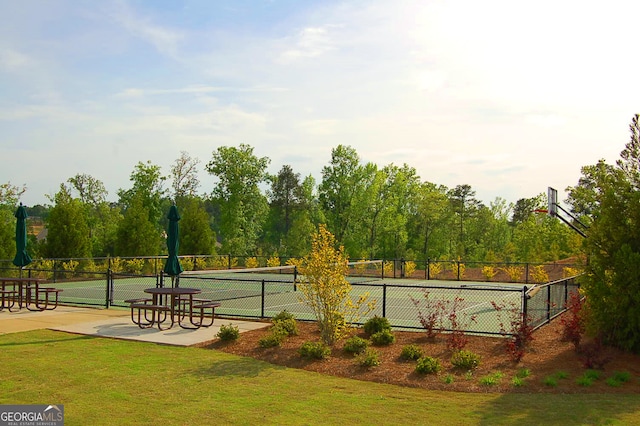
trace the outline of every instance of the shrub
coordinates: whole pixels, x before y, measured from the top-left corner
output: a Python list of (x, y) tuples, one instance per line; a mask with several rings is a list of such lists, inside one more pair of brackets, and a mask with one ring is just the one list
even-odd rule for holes
[(479, 379), (479, 383), (486, 386), (491, 386), (495, 385), (499, 383), (503, 376), (503, 373), (498, 371), (494, 373), (484, 376)]
[(270, 267), (276, 267), (281, 265), (280, 259), (276, 254), (268, 259), (267, 260), (267, 266)]
[(488, 265), (482, 267), (482, 273), (486, 280), (489, 281), (496, 275), (498, 271), (496, 270), (494, 266)]
[(272, 328), (272, 333), (281, 333), (286, 337), (298, 334), (297, 322), (293, 319), (289, 319), (285, 320), (282, 320), (275, 322)]
[(434, 358), (429, 356), (425, 356), (418, 359), (416, 366), (415, 371), (421, 374), (431, 374), (438, 373), (442, 368), (440, 361), (436, 358)]
[(524, 272), (524, 268), (519, 266), (508, 266), (502, 269), (508, 275), (511, 282), (516, 282), (520, 281), (522, 276)]
[(383, 330), (371, 335), (371, 340), (374, 345), (382, 346), (389, 345), (395, 342), (395, 337), (391, 331), (387, 329)]
[(521, 387), (525, 385), (525, 379), (517, 376), (514, 376), (512, 379), (512, 385), (515, 387)]
[(405, 360), (417, 360), (423, 356), (423, 350), (418, 346), (414, 344), (411, 344), (403, 347), (401, 352), (400, 357)]
[(258, 261), (256, 257), (250, 257), (245, 260), (245, 267), (248, 268), (257, 268), (259, 265)]
[(414, 273), (416, 269), (416, 263), (412, 261), (406, 261), (405, 264), (405, 276), (407, 277), (411, 277)]
[(284, 310), (273, 316), (271, 320), (273, 323), (284, 320), (295, 319), (295, 316), (291, 313), (286, 310)]
[[(500, 328), (500, 333), (504, 336), (510, 336), (506, 339), (505, 346), (505, 350), (512, 361), (516, 363), (520, 361), (524, 355), (526, 349), (533, 339), (533, 328), (530, 324), (529, 317), (521, 312), (521, 307), (512, 301), (509, 305), (504, 304), (500, 305), (492, 301), (491, 303), (497, 314)], [(503, 314), (506, 310), (507, 316), (506, 321)], [(508, 325), (504, 322), (509, 321)]]
[(239, 328), (236, 326), (231, 325), (233, 324), (225, 325), (221, 325), (217, 334), (216, 335), (220, 340), (225, 341), (234, 341), (238, 339), (240, 335)]
[(348, 353), (357, 354), (363, 353), (368, 348), (369, 342), (365, 339), (361, 338), (357, 336), (353, 336), (345, 341), (343, 348), (344, 351)]
[(331, 349), (325, 344), (321, 342), (305, 342), (298, 351), (299, 355), (304, 358), (315, 359), (324, 359), (328, 357), (331, 353)]
[(533, 282), (536, 283), (545, 283), (549, 281), (549, 277), (548, 274), (545, 269), (544, 265), (536, 265), (538, 266), (534, 266), (532, 271), (531, 272), (531, 277)]
[(431, 278), (435, 278), (441, 273), (442, 273), (443, 268), (441, 263), (436, 262), (434, 263), (429, 263), (429, 275)]
[(631, 376), (630, 373), (626, 372), (614, 372), (614, 374), (606, 380), (607, 385), (614, 387), (620, 387), (622, 384), (627, 382), (631, 380)]
[(304, 259), (298, 269), (303, 279), (298, 285), (298, 299), (310, 307), (316, 317), (322, 341), (328, 345), (332, 345), (337, 341), (349, 334), (351, 324), (357, 322), (361, 315), (365, 315), (375, 308), (375, 301), (367, 302), (369, 297), (367, 293), (360, 295), (356, 301), (352, 300), (351, 293), (352, 286), (346, 278), (348, 270), (348, 260), (342, 246), (336, 249), (337, 244), (334, 236), (328, 231), (324, 225), (320, 225), (317, 233), (312, 235), (312, 250)]
[(479, 355), (471, 351), (465, 350), (461, 350), (454, 353), (451, 358), (451, 363), (456, 367), (461, 368), (467, 370), (471, 370), (477, 368), (480, 364), (481, 359)]
[(287, 336), (297, 335), (298, 333), (297, 323), (293, 314), (285, 310), (274, 316), (271, 320), (273, 324), (273, 328), (277, 328)]
[(362, 353), (357, 357), (357, 363), (364, 367), (372, 367), (380, 365), (381, 361), (379, 359), (379, 352), (374, 349), (368, 348)]
[(375, 316), (366, 321), (363, 326), (364, 331), (369, 335), (372, 335), (376, 333), (380, 332), (384, 330), (390, 330), (391, 326), (387, 318), (383, 317)]
[(572, 343), (576, 352), (578, 349), (583, 335), (585, 331), (585, 326), (582, 313), (583, 311), (583, 300), (578, 291), (572, 291), (570, 295), (565, 307), (568, 310), (560, 317), (560, 322), (563, 328), (562, 333), (562, 341), (567, 341)]
[(448, 374), (444, 377), (443, 382), (446, 384), (452, 384), (454, 381), (454, 376), (450, 374)]
[(531, 373), (529, 369), (524, 368), (517, 371), (519, 372), (516, 373), (516, 377), (523, 379), (524, 378), (529, 377)]
[(543, 380), (543, 384), (550, 387), (557, 387), (558, 385), (558, 381), (556, 377), (552, 376), (548, 376)]
[(280, 333), (272, 333), (260, 339), (258, 343), (261, 348), (268, 348), (280, 346), (286, 336)]

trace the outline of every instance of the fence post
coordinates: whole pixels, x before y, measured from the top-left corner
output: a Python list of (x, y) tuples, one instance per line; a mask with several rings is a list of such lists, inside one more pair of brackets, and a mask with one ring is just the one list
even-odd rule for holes
[(457, 280), (460, 281), (460, 260), (458, 260), (456, 261), (457, 267)]
[(229, 253), (227, 256), (228, 266), (227, 270), (228, 269), (232, 269), (232, 263), (231, 256)]
[(294, 277), (293, 275), (294, 281), (294, 292), (297, 291), (297, 265), (294, 265)]
[(387, 291), (387, 287), (386, 283), (383, 283), (383, 292), (382, 311), (382, 317), (386, 317), (386, 307)]
[(551, 285), (547, 285), (547, 323), (551, 321), (551, 311), (552, 307), (551, 290)]
[(383, 257), (382, 261), (381, 274), (381, 279), (384, 279), (385, 278), (384, 274), (384, 270), (386, 261)]
[(529, 265), (528, 261), (525, 265), (525, 283), (528, 284), (529, 282)]
[(425, 279), (428, 280), (430, 279), (430, 260), (428, 257), (426, 261), (425, 272)]
[(111, 274), (111, 270), (109, 267), (107, 270), (106, 289), (105, 308), (109, 308), (110, 304), (111, 296), (110, 298), (111, 288), (112, 277)]
[(261, 282), (261, 289), (262, 287), (261, 296), (261, 318), (265, 318), (265, 282), (264, 278)]
[(527, 293), (528, 287), (524, 286), (522, 290), (522, 320), (523, 324), (528, 321), (528, 302)]

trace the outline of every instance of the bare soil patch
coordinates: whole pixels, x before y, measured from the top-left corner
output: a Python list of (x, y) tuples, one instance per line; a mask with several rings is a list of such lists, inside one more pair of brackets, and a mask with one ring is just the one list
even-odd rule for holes
[[(236, 342), (213, 341), (206, 347), (238, 355), (250, 357), (285, 367), (302, 369), (340, 377), (419, 388), (463, 392), (564, 393), (640, 393), (640, 356), (609, 348), (604, 348), (597, 352), (597, 358), (606, 361), (600, 371), (600, 378), (587, 387), (576, 382), (587, 370), (584, 365), (585, 355), (576, 352), (571, 343), (561, 341), (562, 324), (557, 320), (535, 332), (533, 342), (520, 362), (516, 364), (508, 358), (504, 346), (504, 339), (496, 337), (468, 336), (468, 345), (464, 348), (481, 356), (480, 366), (471, 373), (456, 369), (450, 362), (452, 352), (447, 349), (447, 335), (440, 335), (430, 341), (423, 332), (393, 330), (397, 342), (388, 346), (371, 346), (379, 352), (380, 366), (368, 368), (360, 366), (353, 356), (343, 351), (343, 341), (333, 346), (331, 356), (324, 360), (309, 361), (300, 357), (298, 350), (305, 341), (320, 341), (317, 324), (313, 322), (298, 322), (299, 335), (289, 337), (280, 347), (263, 349), (257, 342), (271, 332), (267, 329), (244, 332)], [(415, 373), (415, 361), (405, 361), (400, 358), (401, 349), (408, 344), (415, 344), (422, 348), (425, 354), (440, 359), (443, 369), (438, 375)], [(617, 372), (627, 372), (632, 377), (630, 381), (613, 386), (606, 381)], [(516, 374), (526, 368), (530, 373), (522, 386), (515, 386), (512, 381)], [(497, 373), (502, 373), (501, 379), (494, 385), (480, 384), (481, 378)], [(553, 386), (545, 383), (548, 379), (560, 375), (566, 378), (556, 378), (557, 385)], [(367, 338), (362, 329), (355, 329), (352, 334)]]

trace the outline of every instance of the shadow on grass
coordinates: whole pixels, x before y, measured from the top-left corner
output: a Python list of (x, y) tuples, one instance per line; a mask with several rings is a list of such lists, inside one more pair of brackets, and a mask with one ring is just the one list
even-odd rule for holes
[(185, 373), (201, 377), (209, 377), (213, 376), (220, 377), (256, 377), (268, 370), (285, 369), (282, 367), (246, 357), (234, 357), (234, 359), (228, 359), (213, 361), (209, 366), (192, 370), (189, 370)]
[(57, 343), (67, 342), (79, 340), (86, 340), (91, 339), (91, 336), (86, 336), (76, 335), (78, 336), (68, 338), (60, 339), (54, 339), (44, 340), (40, 339), (31, 341), (17, 341), (2, 343), (0, 343), (0, 347), (13, 347), (29, 345), (44, 345), (48, 344)]

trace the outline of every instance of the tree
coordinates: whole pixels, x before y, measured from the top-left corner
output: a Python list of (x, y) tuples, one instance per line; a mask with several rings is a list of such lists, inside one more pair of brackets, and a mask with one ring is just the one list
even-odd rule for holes
[(66, 181), (71, 184), (71, 188), (77, 192), (80, 201), (83, 205), (86, 211), (87, 223), (90, 230), (92, 250), (93, 256), (106, 256), (114, 253), (117, 226), (122, 217), (118, 209), (112, 207), (106, 200), (108, 193), (103, 183), (89, 175), (85, 174), (78, 174)]
[(288, 250), (287, 245), (287, 237), (292, 227), (297, 214), (300, 212), (303, 204), (303, 189), (300, 182), (300, 175), (293, 172), (291, 166), (284, 165), (276, 177), (275, 175), (272, 179), (271, 189), (268, 193), (269, 203), (269, 215), (268, 238), (277, 249), (280, 254), (287, 254)]
[(181, 213), (179, 241), (181, 254), (206, 255), (213, 254), (215, 241), (213, 232), (209, 224), (209, 217), (201, 200), (195, 197), (182, 197), (179, 205)]
[(267, 180), (266, 169), (270, 161), (267, 157), (257, 158), (253, 153), (253, 148), (241, 143), (238, 147), (220, 147), (213, 153), (213, 157), (206, 167), (208, 172), (219, 179), (212, 191), (213, 198), (219, 212), (219, 226), (223, 249), (228, 253), (243, 255), (254, 252), (257, 247), (257, 243), (262, 231), (268, 209), (266, 197), (260, 192), (259, 185)]
[(356, 151), (352, 147), (340, 145), (332, 150), (330, 165), (323, 168), (322, 173), (322, 180), (319, 187), (319, 199), (328, 221), (328, 227), (333, 233), (339, 242), (343, 241), (344, 236), (353, 214), (352, 203), (354, 196), (362, 187), (362, 168)]
[(196, 196), (196, 192), (200, 184), (197, 174), (197, 167), (199, 163), (199, 159), (190, 157), (188, 153), (184, 151), (182, 151), (180, 156), (171, 168), (172, 178), (173, 176), (172, 187), (174, 200), (184, 197), (192, 197)]
[(45, 248), (45, 252), (48, 257), (57, 258), (79, 258), (90, 257), (92, 249), (91, 244), (90, 231), (85, 207), (79, 199), (74, 199), (71, 195), (69, 189), (61, 183), (59, 192), (55, 194), (53, 199), (54, 205), (50, 211), (48, 221), (48, 231)]
[(594, 167), (583, 169), (586, 185), (571, 190), (571, 195), (574, 205), (587, 206), (592, 210), (592, 222), (584, 246), (589, 260), (586, 266), (586, 273), (582, 280), (582, 289), (587, 299), (589, 329), (608, 344), (636, 352), (640, 352), (640, 174), (638, 170), (640, 162), (640, 141), (638, 127), (638, 115), (635, 115), (630, 126), (631, 134), (630, 140), (622, 152), (615, 168), (609, 167), (602, 160)]
[(469, 184), (459, 185), (449, 191), (449, 196), (453, 211), (455, 212), (458, 231), (455, 254), (460, 257), (466, 257), (470, 249), (468, 237), (465, 233), (465, 225), (466, 221), (472, 218), (479, 210), (482, 205), (480, 201), (475, 198), (476, 193), (472, 189)]
[(126, 211), (132, 204), (134, 199), (141, 202), (148, 213), (148, 219), (159, 231), (163, 228), (161, 220), (163, 219), (163, 201), (166, 191), (164, 188), (164, 182), (167, 178), (161, 174), (161, 168), (147, 160), (147, 163), (138, 162), (130, 176), (130, 180), (133, 184), (132, 188), (125, 190), (121, 189), (117, 191), (122, 206)]
[(123, 219), (121, 220), (117, 229), (117, 237), (115, 247), (115, 255), (124, 257), (145, 256), (153, 256), (157, 255), (167, 247), (161, 247), (161, 234), (157, 229), (149, 220), (149, 213), (148, 209), (144, 204), (142, 195), (138, 194), (129, 200), (129, 206), (125, 211)]
[(452, 215), (446, 187), (427, 182), (423, 182), (416, 188), (413, 205), (411, 206), (408, 227), (408, 232), (412, 237), (410, 244), (416, 253), (422, 253), (425, 259), (436, 259), (448, 253), (447, 234), (448, 224), (451, 220)]
[(325, 226), (321, 225), (317, 233), (313, 235), (311, 252), (303, 260), (299, 267), (300, 274), (304, 277), (304, 281), (298, 285), (301, 294), (300, 299), (312, 309), (318, 322), (321, 338), (325, 344), (332, 345), (346, 335), (350, 324), (357, 321), (362, 307), (367, 306), (369, 311), (375, 307), (373, 303), (366, 305), (368, 295), (361, 296), (355, 303), (350, 296), (351, 286), (346, 277), (348, 266), (348, 259), (345, 254), (342, 246), (336, 248), (336, 241), (333, 235), (327, 230)]

